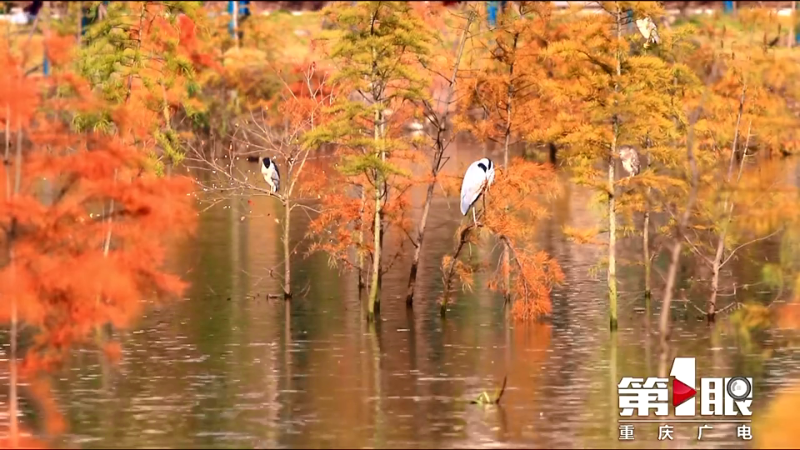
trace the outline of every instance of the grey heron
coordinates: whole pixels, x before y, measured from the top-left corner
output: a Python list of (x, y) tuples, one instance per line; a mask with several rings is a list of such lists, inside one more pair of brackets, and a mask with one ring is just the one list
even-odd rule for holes
[(644, 18), (636, 20), (636, 25), (642, 35), (645, 39), (644, 47), (647, 48), (652, 43), (657, 45), (661, 42), (656, 25), (655, 24), (650, 17), (644, 17)]
[(623, 168), (628, 174), (628, 178), (639, 174), (641, 169), (639, 156), (637, 151), (632, 146), (621, 146), (619, 149), (620, 158)]
[[(492, 161), (486, 157), (472, 163), (468, 168), (462, 181), (461, 194), (461, 203), (460, 203), (462, 215), (466, 216), (468, 210), (494, 181), (495, 171), (495, 167)], [(477, 221), (473, 207), (473, 219), (477, 227)]]
[(263, 157), (261, 171), (263, 176), (266, 182), (270, 187), (273, 193), (277, 192), (280, 188), (280, 175), (277, 166), (274, 161), (267, 157)]

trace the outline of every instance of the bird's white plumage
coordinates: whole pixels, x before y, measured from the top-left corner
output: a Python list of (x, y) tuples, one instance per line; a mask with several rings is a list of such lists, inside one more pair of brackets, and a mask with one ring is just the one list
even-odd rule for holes
[(266, 182), (270, 187), (273, 193), (277, 192), (280, 188), (280, 175), (277, 167), (275, 163), (268, 158), (264, 158), (262, 161), (261, 170), (263, 176)]
[(639, 174), (641, 167), (638, 152), (633, 147), (625, 145), (627, 146), (621, 146), (619, 150), (620, 159), (624, 170), (628, 173), (628, 178)]
[(470, 207), (489, 186), (493, 183), (495, 172), (493, 162), (487, 158), (483, 158), (474, 162), (469, 166), (462, 181), (461, 194), (461, 203), (460, 203), (462, 215), (466, 215)]
[(645, 46), (647, 46), (651, 43), (660, 44), (660, 39), (657, 28), (655, 24), (650, 17), (645, 17), (635, 21), (637, 27), (642, 35), (645, 39)]

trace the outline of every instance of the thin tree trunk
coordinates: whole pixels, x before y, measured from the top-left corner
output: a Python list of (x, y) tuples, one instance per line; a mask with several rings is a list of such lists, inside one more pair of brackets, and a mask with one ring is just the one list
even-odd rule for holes
[[(731, 219), (732, 207), (729, 203), (731, 200), (731, 195), (729, 190), (723, 203), (723, 210), (726, 215), (719, 235), (714, 258), (712, 262), (712, 272), (711, 293), (708, 301), (707, 310), (707, 321), (712, 323), (715, 319), (716, 309), (716, 303), (719, 287), (719, 276), (728, 228)], [(742, 89), (733, 144), (729, 162), (728, 172), (725, 178), (725, 184), (730, 183), (734, 165), (735, 156), (738, 150), (739, 130), (746, 96), (746, 84)], [(748, 129), (747, 141), (743, 153), (746, 153), (749, 144), (750, 130)], [(740, 177), (744, 161), (744, 155), (740, 160)]]
[[(422, 215), (419, 222), (418, 237), (416, 243), (414, 241), (415, 249), (412, 261), (407, 289), (406, 306), (410, 310), (413, 306), (414, 293), (417, 275), (426, 225), (435, 186), (435, 178), (429, 184), (427, 189), (426, 198), (423, 208)], [(436, 175), (436, 171), (434, 168), (434, 178)]]
[(687, 142), (687, 156), (690, 168), (690, 190), (686, 208), (681, 216), (677, 225), (676, 234), (671, 251), (670, 264), (662, 297), (662, 304), (659, 328), (661, 340), (660, 371), (660, 376), (665, 376), (666, 364), (669, 353), (668, 349), (670, 312), (671, 303), (684, 235), (693, 208), (696, 200), (698, 185), (698, 172), (693, 150), (694, 128), (701, 111), (702, 104), (693, 113), (690, 118)]
[(381, 216), (380, 212), (381, 208), (380, 187), (375, 187), (375, 209), (374, 220), (374, 239), (373, 262), (371, 283), (368, 307), (368, 321), (374, 321), (376, 312), (379, 294), (379, 287), (378, 278), (380, 274), (381, 244), (380, 233), (381, 235)]
[(361, 204), (359, 212), (359, 219), (357, 237), (358, 248), (356, 249), (357, 253), (358, 275), (358, 286), (359, 298), (365, 287), (365, 260), (363, 251), (364, 239), (364, 222), (363, 217), (366, 204), (366, 191), (365, 186), (361, 186)]
[(9, 168), (11, 163), (10, 160), (10, 142), (11, 138), (10, 125), (10, 106), (8, 103), (6, 106), (6, 115), (5, 138), (5, 149), (3, 162), (5, 170), (6, 180), (6, 191), (7, 197), (11, 192), (11, 179), (10, 172)]
[[(18, 446), (18, 437), (19, 433), (18, 418), (18, 390), (17, 349), (18, 331), (17, 298), (11, 298), (11, 316), (10, 333), (9, 378), (9, 430), (11, 446), (15, 448)], [(17, 143), (15, 163), (15, 176), (13, 196), (18, 195), (21, 186), (22, 142), (22, 129), (21, 124), (18, 124), (17, 137)], [(11, 230), (8, 237), (7, 243), (9, 263), (14, 269), (16, 265), (15, 258), (15, 253), (13, 247), (13, 236), (16, 224), (13, 221)], [(11, 199), (12, 191), (8, 190), (6, 194), (7, 199)], [(6, 153), (8, 153), (8, 147), (9, 143), (7, 138)], [(7, 121), (10, 121), (10, 116), (7, 116)], [(8, 177), (8, 169), (6, 169), (6, 176)]]
[[(650, 199), (651, 189), (649, 186), (646, 191), (644, 216), (643, 223), (643, 254), (645, 269), (645, 291), (644, 293), (647, 311), (649, 316), (651, 293), (651, 270), (652, 272), (650, 249), (649, 229), (650, 223)], [(646, 142), (647, 154), (647, 164), (649, 168), (651, 161), (651, 153), (650, 155), (651, 142), (648, 135)]]
[[(608, 158), (608, 203), (609, 225), (608, 261), (607, 280), (609, 293), (610, 319), (610, 328), (613, 332), (618, 327), (617, 304), (616, 265), (615, 257), (616, 251), (616, 226), (615, 203), (615, 156), (617, 149), (617, 142), (619, 134), (619, 128), (618, 119), (615, 111), (612, 119), (613, 125), (613, 134), (611, 152)], [(621, 75), (621, 53), (617, 50), (616, 57), (616, 71), (617, 79), (614, 83), (614, 89), (615, 93), (619, 92), (619, 87), (618, 80)], [(617, 5), (616, 22), (616, 27), (617, 41), (621, 40), (621, 13), (619, 5)]]
[[(142, 8), (140, 13), (139, 24), (137, 32), (137, 44), (135, 53), (137, 58), (140, 51), (142, 39), (144, 20), (146, 16), (146, 10), (147, 2), (143, 2)], [(125, 103), (128, 103), (132, 93), (132, 86), (133, 72), (131, 72), (128, 77), (128, 90), (126, 96)]]
[[(504, 170), (509, 171), (509, 151), (510, 139), (512, 128), (512, 104), (514, 93), (514, 86), (513, 79), (515, 60), (513, 60), (509, 66), (509, 83), (507, 91), (506, 104), (506, 115), (507, 113), (504, 141)], [(507, 244), (504, 245), (503, 256), (502, 269), (504, 280), (503, 294), (506, 304), (510, 303), (511, 299), (510, 290), (511, 286), (510, 263), (510, 251)], [(515, 55), (519, 39), (519, 33), (515, 33), (511, 51)]]
[[(373, 243), (374, 241), (372, 274), (370, 284), (370, 292), (368, 302), (368, 310), (367, 321), (374, 321), (376, 312), (379, 310), (379, 304), (380, 288), (379, 281), (381, 266), (381, 258), (382, 254), (381, 243), (382, 214), (381, 189), (381, 184), (377, 179), (382, 176), (376, 169), (375, 174), (375, 195), (374, 193), (375, 206), (373, 230)], [(381, 130), (383, 105), (382, 102), (378, 102), (378, 106), (375, 112), (373, 130), (374, 128), (374, 139), (377, 143), (382, 137)], [(385, 161), (385, 154), (381, 149), (380, 154), (382, 160)], [(377, 97), (373, 93), (373, 98)]]
[[(712, 263), (712, 289), (707, 309), (707, 320), (712, 323), (715, 319), (716, 309), (716, 304), (719, 288), (719, 276), (720, 270), (723, 264), (722, 260), (725, 244), (725, 240), (732, 219), (733, 211), (735, 206), (732, 193), (729, 193), (725, 202), (726, 214), (718, 240), (714, 259)], [(741, 178), (745, 161), (747, 148), (749, 144), (750, 132), (749, 126), (745, 147), (740, 162), (738, 177), (736, 178), (737, 186)]]
[(649, 243), (649, 232), (650, 214), (649, 210), (644, 211), (643, 232), (643, 253), (645, 268), (645, 290), (644, 295), (647, 303), (649, 303), (651, 296), (651, 265)]
[(474, 15), (470, 13), (460, 38), (460, 42), (451, 77), (449, 81), (448, 91), (445, 103), (445, 110), (442, 116), (438, 118), (438, 124), (436, 148), (431, 165), (432, 171), (432, 178), (428, 186), (424, 205), (418, 228), (418, 234), (411, 266), (407, 291), (406, 304), (407, 308), (412, 308), (417, 275), (427, 221), (432, 201), (438, 174), (441, 169), (441, 163), (446, 146), (443, 141), (451, 104), (455, 89), (456, 80), (466, 41), (468, 30), (474, 19)]
[(284, 279), (283, 281), (284, 299), (289, 301), (292, 297), (291, 280), (291, 265), (290, 236), (291, 210), (290, 200), (287, 193), (285, 201), (284, 210), (285, 214), (283, 228), (284, 269)]

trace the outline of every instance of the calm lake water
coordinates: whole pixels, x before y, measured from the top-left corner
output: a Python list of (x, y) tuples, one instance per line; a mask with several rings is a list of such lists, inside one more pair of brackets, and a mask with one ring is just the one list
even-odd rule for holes
[[(381, 319), (373, 331), (365, 323), (353, 276), (329, 270), (326, 256), (297, 257), (292, 264), (295, 289), (309, 291), (290, 302), (265, 298), (281, 289), (268, 271), (282, 262), (277, 204), (264, 196), (212, 208), (201, 216), (197, 235), (172, 249), (169, 264), (192, 284), (183, 301), (152, 306), (136, 328), (125, 333), (123, 358), (117, 369), (104, 371), (95, 352), (81, 352), (57, 384), (57, 399), (69, 422), (69, 432), (57, 446), (87, 448), (151, 448), (512, 447), (752, 447), (756, 442), (737, 439), (735, 425), (716, 425), (697, 443), (697, 424), (675, 426), (674, 441), (658, 442), (658, 424), (636, 424), (634, 442), (620, 442), (616, 385), (622, 376), (658, 375), (657, 301), (649, 318), (644, 312), (642, 268), (631, 263), (642, 253), (638, 236), (622, 239), (620, 276), (620, 331), (613, 336), (608, 332), (605, 271), (592, 272), (604, 255), (603, 247), (570, 243), (561, 234), (562, 225), (589, 226), (602, 219), (589, 205), (592, 193), (572, 185), (553, 206), (553, 217), (540, 228), (539, 245), (556, 257), (566, 273), (566, 283), (553, 293), (553, 320), (542, 324), (513, 324), (506, 319), (501, 298), (483, 288), (487, 276), (478, 276), (474, 292), (460, 292), (445, 321), (439, 317), (437, 299), (441, 291), (441, 257), (452, 248), (454, 232), (461, 218), (455, 199), (436, 198), (432, 210), (414, 312), (404, 309), (407, 261), (385, 276)], [(766, 414), (774, 400), (797, 382), (800, 353), (788, 337), (775, 331), (743, 335), (725, 313), (713, 329), (697, 318), (693, 307), (677, 301), (673, 342), (677, 356), (697, 357), (697, 376), (754, 376), (753, 435), (775, 432), (757, 418)], [(508, 385), (499, 408), (468, 404), (484, 390), (493, 391), (507, 375)], [(482, 155), (482, 149), (461, 144), (448, 169), (455, 172)], [(743, 258), (731, 266), (738, 284), (759, 282), (760, 272)], [(655, 261), (656, 298), (668, 263), (665, 255)], [(703, 308), (705, 296), (688, 289), (675, 295)], [(303, 237), (308, 220), (302, 212), (295, 216), (294, 240)], [(769, 298), (754, 284), (738, 300)], [(754, 248), (755, 255), (777, 255), (776, 242)], [(680, 276), (684, 286), (695, 270), (689, 265)], [(258, 171), (258, 164), (241, 161), (242, 170)]]

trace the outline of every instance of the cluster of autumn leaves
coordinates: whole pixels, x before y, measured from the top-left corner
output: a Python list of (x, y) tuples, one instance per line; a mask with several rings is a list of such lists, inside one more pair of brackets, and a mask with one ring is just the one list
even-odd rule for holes
[[(782, 157), (796, 152), (797, 53), (768, 45), (780, 19), (770, 10), (739, 10), (737, 19), (720, 28), (713, 21), (659, 28), (660, 43), (647, 46), (631, 20), (665, 17), (656, 2), (604, 2), (589, 14), (577, 7), (559, 11), (549, 2), (520, 2), (505, 11), (494, 28), (488, 28), (481, 2), (470, 2), (454, 8), (411, 2), (337, 2), (323, 13), (331, 29), (313, 38), (308, 56), (289, 60), (285, 71), (275, 44), (282, 37), (265, 18), (251, 16), (241, 39), (231, 40), (223, 15), (212, 19), (198, 2), (110, 2), (103, 17), (82, 33), (77, 26), (78, 4), (69, 3), (56, 22), (44, 6), (37, 33), (6, 35), (0, 48), (0, 118), (5, 130), (0, 206), (2, 320), (11, 324), (13, 349), (24, 329), (35, 330), (17, 374), (17, 354), (12, 354), (12, 398), (19, 376), (42, 384), (73, 344), (97, 342), (112, 355), (119, 352), (104, 327), (124, 327), (137, 317), (144, 299), (180, 295), (184, 283), (163, 271), (165, 234), (191, 231), (196, 213), (193, 194), (201, 187), (220, 185), (203, 198), (269, 194), (284, 206), (284, 296), (292, 297), (290, 219), (301, 208), (314, 215), (308, 233), (312, 252), (326, 252), (338, 268), (357, 274), (359, 288), (368, 292), (368, 318), (379, 315), (381, 278), (399, 256), (413, 255), (406, 302), (413, 305), (428, 215), (436, 192), (455, 194), (461, 179), (444, 173), (450, 142), (461, 132), (492, 145), (497, 175), (475, 224), (465, 221), (455, 234), (453, 251), (442, 259), (442, 313), (457, 282), (470, 287), (478, 270), (493, 272), (489, 287), (503, 293), (516, 319), (536, 319), (551, 311), (550, 293), (565, 277), (556, 261), (535, 246), (536, 225), (549, 215), (548, 203), (563, 186), (554, 166), (529, 155), (557, 148), (557, 163), (575, 182), (594, 188), (609, 225), (588, 230), (564, 229), (566, 235), (581, 242), (608, 245), (606, 268), (612, 329), (617, 325), (617, 239), (642, 236), (643, 296), (654, 290), (651, 262), (671, 257), (669, 264), (693, 267), (702, 281), (687, 288), (710, 297), (702, 311), (712, 318), (721, 309), (716, 298), (735, 285), (723, 269), (760, 240), (793, 238), (784, 231), (796, 224), (797, 194)], [(238, 155), (273, 157), (281, 168), (282, 190), (275, 194), (228, 163)], [(470, 260), (463, 249), (496, 241), (502, 250), (497, 271)], [(631, 179), (619, 176), (617, 152), (622, 144), (638, 148), (643, 171)], [(765, 269), (773, 283), (797, 276), (794, 264), (777, 262)], [(43, 77), (31, 55), (46, 54), (51, 71)], [(409, 193), (414, 185), (427, 188), (424, 203), (415, 205)], [(669, 298), (677, 279), (669, 269), (661, 299)], [(215, 174), (190, 178), (177, 173), (182, 166)], [(226, 141), (233, 152), (221, 155), (207, 143)], [(405, 126), (413, 121), (424, 124), (424, 132), (409, 134)], [(336, 162), (327, 166), (314, 163), (323, 156)], [(514, 156), (521, 144), (527, 149), (525, 157)], [(15, 414), (11, 436), (17, 439)]]

